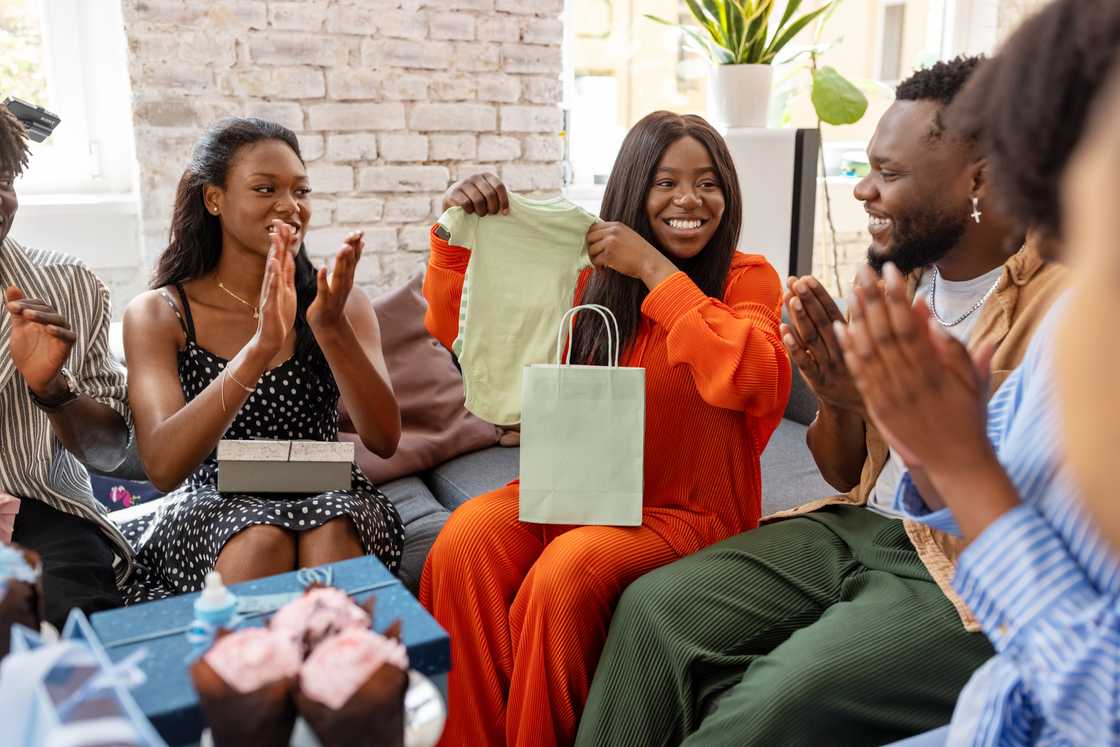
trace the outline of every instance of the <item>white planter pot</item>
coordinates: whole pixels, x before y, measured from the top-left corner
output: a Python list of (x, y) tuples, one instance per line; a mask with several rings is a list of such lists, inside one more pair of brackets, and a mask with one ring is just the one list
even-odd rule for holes
[(709, 76), (708, 101), (709, 117), (714, 125), (727, 128), (744, 127), (766, 127), (767, 117), (773, 74), (773, 66), (760, 64), (714, 65)]

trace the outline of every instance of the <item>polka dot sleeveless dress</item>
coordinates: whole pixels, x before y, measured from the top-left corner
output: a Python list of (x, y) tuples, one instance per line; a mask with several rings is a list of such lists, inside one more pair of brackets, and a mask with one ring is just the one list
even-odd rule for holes
[[(137, 569), (125, 591), (126, 603), (137, 603), (201, 589), (222, 548), (233, 535), (252, 525), (272, 525), (296, 532), (308, 531), (342, 515), (351, 518), (366, 552), (377, 556), (394, 574), (399, 567), (404, 539), (403, 524), (393, 504), (353, 464), (351, 490), (310, 495), (275, 494), (259, 495), (220, 493), (217, 488), (218, 465), (215, 452), (211, 454), (180, 488), (167, 496), (156, 513), (124, 524), (121, 531), (137, 551)], [(319, 372), (297, 354), (264, 374), (223, 438), (230, 439), (256, 439), (337, 441), (337, 407), (340, 393), (329, 371)], [(164, 299), (174, 308), (187, 335), (186, 349), (178, 353), (178, 370), (185, 398), (189, 403), (220, 375), (228, 362), (197, 345), (186, 295), (178, 288), (187, 319), (165, 290)]]

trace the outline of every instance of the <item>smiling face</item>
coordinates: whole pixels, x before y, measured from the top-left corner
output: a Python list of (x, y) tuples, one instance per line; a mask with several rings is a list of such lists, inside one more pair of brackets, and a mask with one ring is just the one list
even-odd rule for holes
[(702, 251), (716, 232), (724, 213), (725, 198), (717, 171), (709, 153), (702, 143), (693, 137), (685, 136), (672, 143), (664, 152), (659, 162), (646, 198), (646, 215), (659, 248), (672, 257), (681, 260), (693, 258)]
[(210, 185), (205, 188), (204, 196), (207, 211), (218, 215), (224, 235), (250, 251), (266, 256), (269, 249), (272, 221), (278, 219), (291, 225), (297, 233), (297, 247), (303, 239), (311, 216), (310, 187), (305, 167), (291, 147), (279, 140), (265, 140), (242, 147), (237, 151), (229, 169), (224, 187)]
[(0, 243), (6, 238), (8, 234), (18, 208), (18, 201), (14, 186), (14, 175), (10, 173), (0, 173)]
[(972, 177), (972, 158), (966, 144), (945, 133), (931, 137), (938, 127), (937, 115), (941, 107), (938, 102), (898, 100), (884, 114), (868, 147), (871, 171), (854, 189), (855, 198), (863, 202), (869, 217), (868, 228), (872, 241), (868, 251), (869, 263), (878, 271), (887, 261), (894, 262), (904, 274), (940, 260), (960, 241), (968, 226)]

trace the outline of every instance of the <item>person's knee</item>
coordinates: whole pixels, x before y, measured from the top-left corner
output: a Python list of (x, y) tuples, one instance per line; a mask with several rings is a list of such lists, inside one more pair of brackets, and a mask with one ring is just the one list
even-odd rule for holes
[(318, 527), (308, 530), (304, 534), (307, 539), (319, 542), (338, 543), (360, 541), (356, 526), (348, 516), (341, 516), (330, 520)]
[(290, 531), (280, 527), (269, 525), (253, 525), (239, 532), (227, 543), (221, 554), (232, 553), (244, 558), (281, 559), (294, 556), (295, 546), (295, 536)]
[(501, 520), (484, 496), (467, 501), (449, 515), (431, 546), (429, 554), (432, 563), (459, 565), (469, 563), (474, 559), (487, 559), (489, 547), (493, 542), (498, 524)]

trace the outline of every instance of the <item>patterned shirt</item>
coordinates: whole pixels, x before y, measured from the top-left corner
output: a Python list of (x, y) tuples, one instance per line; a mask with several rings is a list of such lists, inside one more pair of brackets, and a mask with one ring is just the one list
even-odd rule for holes
[[(0, 489), (23, 499), (39, 500), (60, 511), (78, 516), (98, 525), (118, 555), (116, 566), (119, 581), (131, 568), (132, 549), (108, 517), (106, 509), (94, 499), (88, 473), (74, 455), (64, 449), (54, 433), (47, 415), (33, 404), (27, 384), (16, 370), (10, 355), (11, 315), (0, 309)], [(18, 286), (28, 298), (41, 298), (54, 306), (78, 335), (66, 365), (75, 376), (82, 393), (118, 412), (131, 429), (131, 416), (127, 401), (126, 374), (110, 353), (108, 337), (111, 321), (110, 293), (88, 267), (73, 257), (57, 253), (25, 249), (9, 237), (0, 246), (0, 287)]]
[[(1120, 564), (1084, 512), (1061, 462), (1052, 362), (1056, 323), (1062, 303), (1050, 312), (1021, 365), (988, 403), (988, 435), (1022, 502), (990, 525), (961, 555), (953, 585), (975, 613), (998, 654), (976, 672), (959, 697), (950, 732), (949, 745), (1038, 745), (1043, 746), (1120, 745)], [(930, 512), (907, 474), (899, 487), (895, 505), (910, 516), (940, 530), (961, 534), (949, 510)]]

